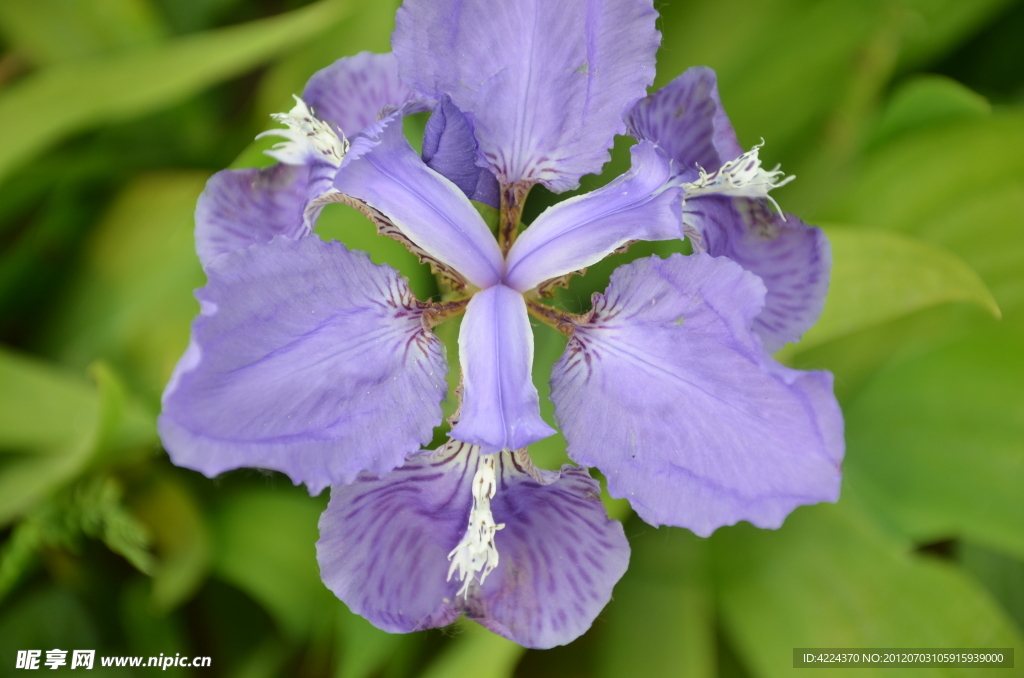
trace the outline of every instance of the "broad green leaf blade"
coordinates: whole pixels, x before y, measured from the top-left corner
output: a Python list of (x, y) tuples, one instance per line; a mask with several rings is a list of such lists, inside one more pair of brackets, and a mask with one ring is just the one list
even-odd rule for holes
[(1006, 319), (1020, 326), (1024, 324), (1024, 251), (1024, 178), (1014, 182), (998, 185), (991, 189), (967, 196), (919, 228), (917, 232), (918, 237), (957, 253), (982, 277), (997, 301)]
[(157, 44), (166, 34), (158, 12), (149, 0), (77, 0), (71, 3), (64, 0), (5, 0), (0, 6), (0, 31), (14, 50), (25, 55), (36, 65), (47, 65), (69, 60), (85, 58), (100, 54)]
[(95, 425), (96, 403), (95, 391), (84, 378), (39, 360), (20, 355), (0, 348), (0, 451), (42, 451), (87, 436)]
[(0, 128), (18, 132), (6, 135), (0, 149), (0, 179), (13, 170), (17, 164), (71, 133), (93, 126), (137, 117), (177, 102), (213, 84), (244, 72), (327, 29), (350, 12), (351, 0), (322, 0), (316, 4), (276, 17), (175, 39), (159, 47), (106, 57), (67, 63), (45, 69), (31, 75), (0, 93)]
[(966, 121), (901, 137), (871, 154), (865, 161), (862, 169), (834, 205), (820, 214), (821, 220), (842, 223), (859, 223), (921, 235), (932, 222), (943, 218), (948, 211), (977, 196), (987, 193), (1000, 186), (1024, 180), (1024, 165), (1018, 161), (1024, 153), (1024, 114), (1018, 109), (1010, 109), (985, 119)]
[(714, 600), (714, 593), (709, 569), (707, 541), (678, 528), (646, 529), (631, 540), (630, 568), (615, 588), (612, 602), (601, 615), (603, 622), (596, 630), (600, 633), (595, 664), (599, 678), (615, 678), (634, 675), (649, 678), (711, 678), (717, 675)]
[(799, 344), (788, 347), (781, 355), (788, 356), (845, 335), (947, 302), (958, 301), (975, 303), (999, 317), (998, 306), (978, 274), (956, 256), (939, 248), (900, 234), (886, 231), (848, 227), (828, 227), (826, 231), (832, 246), (834, 261), (829, 292), (821, 318), (805, 335)]
[(863, 500), (879, 513), (920, 543), (961, 535), (1024, 559), (1024, 360), (1024, 336), (1005, 330), (992, 330), (917, 357), (877, 374), (847, 409), (848, 447), (846, 466), (849, 482)]
[(350, 612), (344, 605), (338, 605), (336, 628), (339, 647), (335, 667), (335, 678), (365, 678), (379, 674), (382, 667), (387, 666), (392, 667), (388, 674), (395, 673), (394, 667), (407, 661), (421, 638), (415, 634), (390, 634), (374, 627), (363, 618)]
[(215, 574), (248, 594), (269, 612), (286, 636), (300, 640), (318, 623), (333, 621), (334, 597), (321, 582), (315, 552), (315, 544), (318, 538), (318, 519), (326, 504), (326, 496), (311, 499), (298, 489), (283, 487), (268, 491), (241, 491), (224, 498), (212, 517), (215, 548), (213, 568)]
[(998, 14), (1000, 10), (1011, 4), (1012, 0), (972, 0), (966, 3), (959, 0), (902, 0), (902, 4), (909, 10), (907, 25), (903, 37), (900, 53), (900, 65), (902, 69), (923, 65), (930, 59), (934, 59), (949, 51)]
[(904, 134), (919, 132), (926, 128), (962, 120), (983, 119), (991, 114), (991, 106), (985, 98), (950, 78), (937, 75), (923, 75), (908, 80), (895, 91), (886, 105), (881, 117), (868, 142), (869, 146), (878, 146)]
[(133, 376), (132, 387), (154, 404), (188, 343), (190, 323), (199, 310), (192, 291), (206, 282), (194, 250), (193, 217), (196, 201), (207, 180), (206, 172), (184, 171), (147, 174), (130, 183), (116, 198), (87, 245), (82, 269), (74, 280), (62, 311), (45, 339), (48, 351), (71, 365), (85, 365), (99, 357), (118, 367), (121, 373)]
[(460, 627), (460, 636), (456, 639), (420, 674), (420, 678), (511, 678), (518, 662), (525, 651), (523, 647), (494, 634), (474, 622), (462, 620), (458, 623)]
[[(887, 539), (845, 500), (841, 504), (798, 509), (778, 531), (757, 530), (746, 524), (722, 530), (711, 538), (715, 558), (721, 619), (732, 644), (756, 676), (763, 678), (792, 676), (792, 650), (796, 647), (1021, 647), (1020, 632), (979, 586), (956, 567), (936, 560), (907, 553), (905, 544)], [(916, 676), (973, 676), (970, 669), (920, 668)], [(906, 676), (906, 670), (879, 669), (872, 676)], [(810, 669), (807, 676), (833, 675)]]

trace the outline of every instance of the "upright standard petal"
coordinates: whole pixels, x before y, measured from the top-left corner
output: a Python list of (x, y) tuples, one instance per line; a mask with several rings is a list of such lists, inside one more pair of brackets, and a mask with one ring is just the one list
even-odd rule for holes
[(620, 523), (608, 519), (598, 496), (598, 486), (583, 469), (565, 466), (560, 473), (535, 470), (525, 451), (501, 453), (489, 461), (497, 469), (496, 493), (492, 502), (493, 517), (502, 527), (495, 532), (499, 562), (481, 584), (475, 579), (463, 595), (457, 578), (449, 580), (450, 555), (464, 537), (472, 505), (472, 485), (482, 463), (489, 462), (473, 447), (453, 440), (439, 450), (414, 456), (402, 467), (381, 478), (362, 475), (352, 485), (332, 488), (331, 502), (321, 518), (318, 560), (325, 584), (354, 611), (388, 632), (407, 632), (447, 625), (462, 613), (515, 642), (529, 647), (546, 648), (569, 642), (583, 633), (608, 601), (613, 587), (626, 569), (630, 551)]
[(516, 241), (509, 252), (506, 268), (505, 284), (516, 290), (524, 292), (547, 280), (579, 270), (599, 261), (630, 241), (681, 239), (683, 235), (681, 226), (679, 189), (668, 185), (671, 174), (668, 160), (649, 142), (642, 142), (632, 147), (632, 169), (600, 189), (559, 203), (547, 209)]
[(348, 251), (342, 244), (310, 237), (297, 240), (280, 239), (218, 257), (207, 269), (209, 284), (196, 292), (203, 311), (193, 324), (190, 349), (179, 363), (164, 395), (158, 430), (173, 462), (211, 476), (237, 467), (261, 467), (285, 472), (295, 483), (305, 483), (314, 495), (327, 485), (350, 482), (359, 472), (386, 473), (431, 439), (433, 427), (441, 421), (440, 402), (447, 392), (444, 347), (424, 326), (421, 312), (403, 279), (391, 267), (374, 265), (365, 253)]
[(623, 115), (653, 81), (655, 56), (661, 37), (654, 27), (657, 15), (650, 0), (588, 0), (493, 2), (482, 0), (407, 0), (399, 10), (392, 42), (403, 80), (423, 95), (438, 98), (446, 94), (472, 119), (484, 158), (503, 184), (540, 182), (557, 193), (577, 186), (580, 175), (599, 171), (608, 158), (614, 135), (624, 131)]
[(339, 59), (329, 66), (314, 73), (307, 83), (302, 98), (313, 110), (318, 117), (351, 138), (377, 121), (382, 111), (386, 114), (401, 108), (406, 113), (428, 110), (428, 103), (417, 96), (398, 78), (398, 61), (392, 53), (377, 54), (368, 52), (361, 53)]
[(540, 417), (538, 392), (532, 382), (533, 338), (524, 298), (521, 294), (503, 285), (497, 285), (474, 295), (468, 305), (459, 336), (460, 360), (463, 372), (460, 419), (450, 432), (453, 438), (481, 447), (486, 454), (506, 449), (515, 450), (554, 434), (554, 430)]
[(698, 254), (639, 260), (616, 270), (605, 295), (596, 295), (590, 317), (578, 325), (563, 357), (552, 371), (552, 399), (573, 460), (598, 467), (606, 474), (610, 495), (627, 498), (645, 522), (686, 527), (705, 537), (721, 526), (745, 520), (759, 527), (776, 528), (796, 506), (838, 499), (843, 442), (841, 413), (832, 392), (829, 372), (801, 372), (781, 366), (765, 354), (750, 325), (762, 306), (765, 292), (760, 280), (727, 259)]
[(707, 67), (692, 67), (654, 93), (637, 102), (626, 118), (629, 133), (639, 140), (649, 140), (659, 145), (677, 164), (681, 172), (694, 171), (700, 166), (711, 173), (726, 162), (739, 157), (743, 152), (736, 138), (736, 134), (720, 101), (715, 72)]
[(477, 166), (478, 146), (472, 126), (466, 117), (446, 95), (436, 107), (427, 123), (424, 134), (422, 157), (427, 166), (444, 176), (457, 185), (470, 199), (487, 204), (495, 208), (499, 207), (499, 186), (497, 180), (488, 168)]
[(425, 165), (402, 134), (400, 119), (395, 117), (379, 122), (366, 138), (355, 140), (335, 180), (335, 190), (358, 199), (383, 214), (413, 243), (434, 259), (452, 268), (478, 287), (486, 288), (499, 282), (504, 263), (501, 252), (493, 235), (470, 201), (456, 185)]
[(256, 243), (266, 243), (280, 235), (295, 239), (311, 232), (302, 217), (306, 202), (310, 170), (308, 166), (278, 164), (264, 169), (223, 170), (213, 175), (200, 196), (195, 210), (195, 233), (197, 254), (204, 267), (220, 254), (244, 248)]
[(789, 342), (796, 342), (820, 317), (828, 291), (832, 258), (828, 238), (820, 228), (809, 226), (793, 215), (782, 216), (770, 209), (765, 201), (717, 196), (709, 196), (687, 201), (683, 207), (683, 219), (689, 229), (698, 234), (702, 246), (710, 255), (727, 257), (760, 277), (767, 288), (765, 307), (754, 320), (753, 328), (762, 339), (766, 351), (773, 354)]

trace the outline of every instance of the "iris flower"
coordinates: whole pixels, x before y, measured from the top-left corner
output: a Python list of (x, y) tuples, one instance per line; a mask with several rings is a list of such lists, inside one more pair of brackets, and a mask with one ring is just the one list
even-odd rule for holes
[[(521, 645), (543, 648), (569, 642), (588, 629), (627, 567), (630, 551), (619, 522), (608, 519), (587, 466), (602, 470), (611, 497), (625, 497), (645, 522), (689, 528), (701, 537), (740, 520), (775, 529), (797, 505), (837, 500), (843, 451), (842, 419), (828, 373), (794, 371), (768, 354), (800, 336), (822, 311), (831, 261), (823, 232), (775, 209), (768, 192), (789, 179), (760, 165), (758, 146), (744, 154), (721, 105), (712, 71), (695, 67), (649, 97), (659, 36), (651, 0), (517, 0), (407, 0), (398, 13), (392, 55), (357, 54), (316, 73), (292, 112), (278, 116), (285, 140), (272, 153), (281, 164), (262, 170), (225, 171), (213, 176), (197, 207), (197, 248), (208, 277), (190, 343), (164, 394), (159, 432), (174, 463), (211, 475), (246, 466), (279, 470), (315, 494), (330, 486), (331, 500), (320, 521), (318, 556), (323, 580), (351, 609), (385, 631), (406, 632), (449, 624), (462, 613)], [(319, 210), (330, 201), (352, 205), (435, 267), (456, 293), (443, 303), (417, 300), (396, 270), (312, 234)], [(542, 419), (533, 380), (531, 315), (568, 335), (567, 349), (551, 374), (551, 396), (572, 464), (553, 472), (535, 467), (526, 448), (556, 432)], [(574, 316), (543, 300), (555, 285), (636, 240), (692, 241), (695, 254), (641, 259), (617, 269), (588, 312)], [(606, 163), (615, 134), (635, 136), (631, 170), (600, 189), (557, 203), (520, 232), (520, 212), (532, 185), (564, 193)], [(445, 350), (431, 328), (461, 314), (459, 408), (445, 446), (427, 451), (447, 393)], [(402, 135), (402, 115), (431, 109), (421, 157)], [(495, 237), (471, 199), (501, 208)]]

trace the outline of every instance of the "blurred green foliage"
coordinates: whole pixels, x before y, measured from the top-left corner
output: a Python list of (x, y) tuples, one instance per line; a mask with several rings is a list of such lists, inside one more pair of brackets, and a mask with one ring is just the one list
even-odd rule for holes
[[(800, 177), (776, 195), (787, 209), (827, 228), (835, 254), (832, 289), (820, 324), (779, 356), (793, 366), (831, 369), (847, 418), (848, 454), (841, 502), (798, 509), (777, 532), (737, 525), (702, 540), (683, 530), (644, 526), (622, 502), (608, 502), (613, 515), (626, 519), (633, 550), (631, 567), (592, 630), (567, 648), (527, 652), (470, 623), (407, 637), (384, 634), (350, 612), (320, 584), (313, 545), (326, 496), (311, 498), (281, 476), (243, 469), (211, 481), (169, 464), (153, 427), (161, 391), (185, 345), (203, 275), (191, 247), (192, 211), (208, 175), (222, 167), (264, 164), (263, 145), (249, 143), (313, 71), (359, 50), (387, 51), (396, 1), (341, 0), (3, 0), (0, 11), (0, 370), (0, 675), (12, 674), (17, 649), (90, 648), (107, 655), (208, 654), (214, 662), (202, 675), (264, 677), (750, 676), (788, 676), (793, 646), (1015, 647), (1024, 652), (1024, 156), (1024, 8), (1022, 0), (740, 0), (660, 2), (659, 86), (692, 65), (709, 64), (719, 72), (721, 96), (745, 145), (766, 138), (765, 157)], [(431, 273), (351, 210), (331, 205), (317, 231), (399, 266), (421, 298), (440, 294)], [(687, 250), (684, 242), (638, 246), (574, 279), (561, 300), (582, 309), (615, 266), (636, 256)], [(565, 345), (561, 334), (536, 327), (536, 379), (549, 420), (547, 373)], [(603, 175), (586, 178), (584, 189), (605, 183), (628, 164), (628, 142), (620, 138)], [(531, 450), (544, 467), (564, 462), (564, 439), (557, 435)], [(526, 220), (557, 198), (535, 189)], [(453, 363), (458, 326), (438, 327)], [(970, 675), (966, 669), (918, 669), (916, 675)]]

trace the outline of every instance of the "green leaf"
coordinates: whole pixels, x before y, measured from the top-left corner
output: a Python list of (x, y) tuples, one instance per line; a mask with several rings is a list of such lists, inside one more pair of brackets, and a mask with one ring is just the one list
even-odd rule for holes
[(119, 453), (155, 442), (156, 434), (153, 416), (127, 398), (115, 376), (105, 367), (98, 365), (91, 371), (99, 388), (91, 388), (85, 381), (44, 362), (0, 349), (0, 525), (5, 524), (54, 489), (74, 478), (91, 464), (107, 463), (118, 459)]
[(788, 347), (779, 356), (785, 357), (860, 330), (947, 302), (962, 301), (976, 303), (998, 318), (999, 308), (977, 273), (957, 257), (936, 247), (899, 234), (885, 231), (847, 227), (830, 227), (826, 229), (832, 247), (834, 260), (829, 291), (822, 317), (805, 335), (799, 344)]
[(918, 237), (957, 253), (982, 277), (997, 301), (1006, 319), (1020, 326), (1024, 324), (1024, 276), (1020, 275), (1024, 267), (1024, 179), (968, 195), (915, 230)]
[(1019, 629), (1024, 629), (1024, 560), (1016, 559), (963, 539), (956, 546), (957, 559), (967, 571), (979, 581), (1000, 602), (1017, 624)]
[[(271, 113), (288, 110), (293, 106), (292, 94), (301, 94), (308, 79), (315, 71), (328, 66), (338, 58), (364, 51), (382, 53), (390, 50), (390, 37), (394, 27), (395, 11), (401, 3), (396, 0), (376, 0), (372, 2), (354, 3), (351, 12), (343, 22), (337, 23), (305, 43), (271, 66), (260, 81), (255, 112), (258, 125), (268, 124)], [(348, 134), (355, 134), (359, 130), (343, 130)]]
[(610, 678), (633, 675), (649, 678), (699, 678), (716, 676), (714, 596), (709, 569), (707, 541), (678, 528), (646, 529), (629, 541), (632, 550), (629, 569), (615, 588), (613, 599), (601, 616), (604, 622), (599, 628), (601, 639), (597, 644), (597, 676)]
[[(338, 678), (367, 678), (380, 672), (381, 668), (387, 665), (393, 666), (408, 659), (409, 651), (415, 647), (419, 638), (415, 635), (390, 634), (374, 627), (362, 617), (354, 614), (342, 605), (338, 605), (336, 630), (339, 647), (334, 675)], [(394, 670), (386, 672), (389, 676)]]
[(906, 81), (891, 96), (869, 141), (869, 146), (879, 146), (901, 135), (960, 120), (982, 119), (991, 114), (991, 106), (985, 98), (950, 78), (937, 75), (921, 75)]
[(903, 0), (903, 4), (911, 11), (904, 33), (900, 56), (900, 65), (902, 69), (921, 65), (944, 54), (977, 31), (1013, 0), (974, 0), (967, 2), (956, 0)]
[(864, 502), (917, 541), (924, 543), (961, 535), (1024, 559), (1024, 383), (1024, 336), (1008, 330), (984, 332), (897, 365), (876, 375), (847, 409), (848, 447), (846, 466), (849, 482)]
[(122, 50), (156, 45), (167, 33), (160, 21), (159, 14), (148, 0), (77, 0), (73, 3), (62, 0), (5, 0), (0, 6), (0, 30), (13, 49), (25, 55), (36, 64), (47, 65)]
[(422, 678), (511, 678), (518, 662), (526, 649), (492, 633), (476, 623), (463, 620), (457, 623), (460, 629), (460, 636), (447, 646), (419, 677)]
[(981, 120), (970, 120), (898, 138), (868, 156), (862, 169), (834, 205), (819, 215), (822, 220), (844, 223), (860, 223), (924, 236), (930, 223), (941, 219), (964, 202), (1003, 186), (1024, 180), (1024, 166), (1017, 160), (1024, 152), (1024, 114), (1019, 110), (1006, 110)]
[[(831, 0), (808, 2), (796, 0), (772, 0), (752, 6), (743, 0), (728, 0), (711, 3), (671, 3), (662, 10), (665, 38), (658, 56), (657, 85), (661, 86), (690, 66), (707, 65), (717, 70), (721, 97), (743, 144), (748, 147), (763, 137), (767, 140), (767, 156), (772, 158), (789, 144), (806, 143), (807, 129), (842, 101), (853, 81), (863, 77), (861, 69), (880, 60), (863, 58), (872, 40), (880, 33), (890, 34), (898, 27), (902, 15), (887, 2)], [(880, 75), (885, 76), (884, 62), (892, 56), (884, 56)]]
[(213, 519), (215, 551), (212, 569), (215, 574), (248, 594), (269, 612), (286, 635), (294, 639), (303, 638), (318, 621), (333, 620), (332, 607), (337, 601), (320, 580), (314, 545), (318, 538), (318, 519), (326, 504), (326, 496), (311, 499), (298, 489), (280, 488), (271, 491), (239, 491), (225, 498), (215, 510)]
[(300, 44), (332, 26), (350, 11), (351, 2), (344, 0), (322, 0), (318, 3), (280, 16), (175, 39), (159, 47), (110, 56), (65, 63), (44, 69), (21, 80), (0, 93), (0, 128), (19, 131), (6, 137), (0, 148), (0, 179), (8, 174), (21, 162), (70, 134), (94, 126), (141, 116), (182, 100), (211, 85), (246, 71), (295, 45)]
[(194, 249), (193, 217), (196, 201), (206, 183), (206, 172), (158, 172), (137, 178), (117, 196), (86, 247), (83, 267), (73, 280), (67, 299), (45, 340), (48, 351), (59, 356), (62, 362), (83, 366), (100, 357), (118, 367), (121, 373), (133, 376), (132, 388), (155, 403), (188, 342), (190, 323), (199, 310), (192, 291), (206, 281)]
[(39, 360), (0, 349), (0, 450), (43, 451), (83, 438), (90, 433), (94, 425), (97, 410), (95, 392), (84, 378)]
[[(958, 568), (933, 559), (908, 553), (908, 545), (885, 537), (845, 500), (838, 506), (827, 505), (798, 509), (778, 531), (758, 530), (748, 525), (725, 528), (712, 537), (722, 623), (733, 645), (755, 675), (770, 678), (792, 675), (792, 649), (801, 647), (1020, 647), (1022, 640), (1011, 622), (982, 589)], [(940, 669), (916, 669), (920, 676), (968, 675), (962, 672)], [(906, 675), (903, 670), (875, 671), (872, 676)]]
[(204, 580), (210, 568), (212, 549), (211, 539), (204, 515), (188, 488), (170, 476), (161, 477), (139, 497), (132, 507), (132, 513), (144, 523), (153, 537), (158, 560), (154, 567), (150, 599), (156, 609), (163, 614), (174, 609), (192, 597)]

